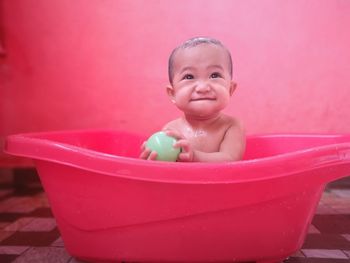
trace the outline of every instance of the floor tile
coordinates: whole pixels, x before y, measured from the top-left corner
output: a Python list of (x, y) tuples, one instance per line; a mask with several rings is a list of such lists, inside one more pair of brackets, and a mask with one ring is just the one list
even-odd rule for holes
[(340, 214), (342, 215), (315, 215), (313, 219), (312, 223), (317, 229), (323, 233), (343, 234), (347, 234), (349, 232), (350, 228), (350, 215), (346, 215)]
[(8, 238), (16, 232), (10, 231), (0, 231), (0, 243), (4, 240)]
[(291, 258), (287, 260), (282, 263), (349, 263), (349, 260), (347, 259), (337, 259), (319, 258)]
[[(342, 236), (350, 242), (350, 234), (343, 234)], [(350, 228), (349, 231), (350, 233)]]
[(347, 255), (340, 250), (321, 249), (302, 249), (302, 251), (305, 255), (306, 257), (319, 258), (340, 259), (348, 259)]
[(44, 208), (38, 208), (33, 211), (32, 212), (28, 214), (28, 216), (35, 217), (53, 217), (53, 216), (52, 212), (50, 208), (42, 207)]
[(315, 213), (317, 215), (322, 215), (327, 214), (325, 215), (338, 214), (340, 213), (328, 205), (321, 205), (323, 206), (318, 206)]
[(59, 237), (59, 233), (57, 229), (54, 230), (49, 232), (16, 232), (6, 239), (4, 239), (1, 243), (1, 245), (5, 245), (9, 246), (13, 245), (28, 246), (48, 246)]
[(297, 252), (290, 256), (290, 257), (305, 258), (305, 256), (301, 251), (297, 251)]
[(336, 196), (350, 199), (350, 190), (348, 189), (335, 189), (331, 191), (336, 195)]
[(343, 237), (343, 236), (335, 234), (311, 234), (307, 235), (306, 239), (303, 245), (303, 248), (312, 249), (318, 249), (316, 248), (323, 249), (339, 249), (343, 250), (350, 249), (350, 242)]
[(308, 232), (310, 234), (320, 234), (321, 233), (312, 223), (309, 227)]
[(28, 250), (18, 257), (16, 259), (13, 263), (35, 263), (40, 262), (61, 263), (68, 263), (71, 258), (68, 254), (64, 248), (50, 247), (33, 247)]
[(53, 230), (56, 226), (56, 222), (54, 218), (36, 218), (30, 222), (26, 225), (20, 229), (20, 231), (31, 232), (36, 232), (34, 231), (40, 232), (45, 231), (43, 232), (48, 232)]
[(24, 216), (23, 213), (14, 213), (0, 212), (0, 222), (13, 222), (18, 219)]
[(3, 263), (11, 263), (19, 256), (15, 255), (1, 254), (0, 254), (0, 262)]
[(21, 197), (23, 198), (18, 197), (18, 199), (23, 199), (16, 204), (15, 204), (10, 208), (7, 209), (8, 212), (13, 212), (28, 213), (33, 211), (38, 208), (43, 207), (43, 202), (40, 198), (32, 197)]
[(86, 263), (86, 261), (82, 261), (78, 259), (74, 258), (71, 258), (69, 262), (67, 263)]
[(1, 203), (0, 208), (0, 212), (19, 213), (27, 213), (32, 211), (36, 209), (36, 208), (31, 202), (31, 198), (29, 197), (13, 197), (11, 198), (10, 198)]
[(10, 224), (10, 222), (1, 222), (0, 220), (0, 230), (2, 230)]
[(8, 195), (14, 192), (13, 191), (12, 189), (0, 189), (0, 199), (7, 196)]
[(350, 214), (350, 208), (335, 208), (335, 209), (338, 213), (339, 214)]
[(23, 253), (25, 251), (29, 249), (29, 246), (0, 246), (0, 254), (6, 254), (15, 255), (19, 255)]
[(62, 247), (64, 247), (64, 243), (61, 237), (60, 237), (52, 243), (51, 246)]
[(12, 223), (7, 225), (4, 229), (6, 231), (18, 231), (31, 222), (34, 218), (30, 217), (23, 217), (16, 220), (16, 221)]

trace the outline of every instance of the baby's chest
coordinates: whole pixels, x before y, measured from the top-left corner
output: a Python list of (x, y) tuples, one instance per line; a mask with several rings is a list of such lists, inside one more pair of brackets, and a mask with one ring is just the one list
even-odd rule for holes
[(196, 133), (195, 133), (189, 138), (188, 138), (191, 144), (194, 149), (206, 152), (211, 152), (218, 151), (220, 148), (221, 143), (225, 134), (224, 133), (224, 132), (219, 130), (217, 131), (210, 132), (204, 131), (200, 131)]

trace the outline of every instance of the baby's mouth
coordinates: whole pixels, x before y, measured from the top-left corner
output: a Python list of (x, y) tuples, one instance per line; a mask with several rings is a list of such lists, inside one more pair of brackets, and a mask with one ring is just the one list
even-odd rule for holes
[(190, 100), (193, 101), (213, 101), (217, 99), (213, 98), (207, 97), (209, 98), (205, 97), (203, 98), (195, 98)]

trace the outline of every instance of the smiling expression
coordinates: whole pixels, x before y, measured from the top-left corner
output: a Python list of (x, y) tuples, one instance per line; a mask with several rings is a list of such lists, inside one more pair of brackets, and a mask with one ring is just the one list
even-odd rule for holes
[(208, 118), (215, 117), (220, 111), (226, 107), (233, 92), (236, 85), (232, 80), (229, 68), (229, 59), (227, 51), (222, 47), (217, 45), (204, 43), (196, 46), (178, 50), (174, 56), (173, 65), (173, 75), (172, 84), (167, 87), (167, 91), (173, 103), (188, 116), (200, 118)]

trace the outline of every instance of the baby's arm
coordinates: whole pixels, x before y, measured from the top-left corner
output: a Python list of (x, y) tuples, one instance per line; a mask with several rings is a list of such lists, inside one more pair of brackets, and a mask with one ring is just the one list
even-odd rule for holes
[(220, 162), (237, 161), (241, 159), (243, 155), (245, 147), (245, 135), (242, 127), (238, 124), (234, 122), (227, 130), (222, 141), (218, 152), (205, 152), (193, 149), (189, 140), (183, 137), (181, 133), (177, 131), (172, 129), (166, 130), (167, 135), (174, 137), (178, 140), (174, 146), (182, 150), (178, 158), (179, 161), (188, 162)]
[(244, 153), (245, 147), (245, 134), (242, 127), (237, 124), (233, 124), (228, 128), (220, 145), (220, 148), (218, 152), (214, 152), (210, 153), (198, 151), (194, 151), (194, 161), (207, 162), (220, 162), (237, 161), (242, 159)]

